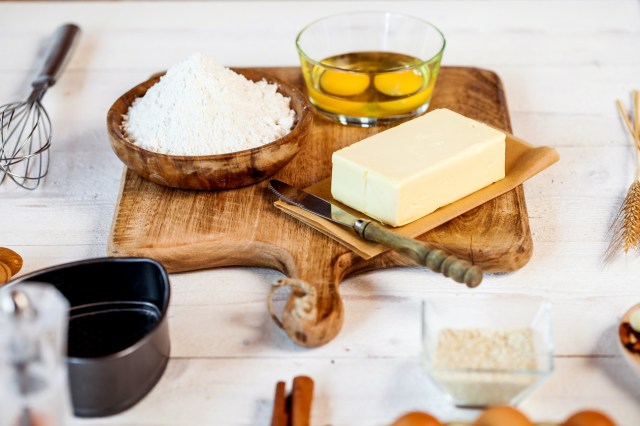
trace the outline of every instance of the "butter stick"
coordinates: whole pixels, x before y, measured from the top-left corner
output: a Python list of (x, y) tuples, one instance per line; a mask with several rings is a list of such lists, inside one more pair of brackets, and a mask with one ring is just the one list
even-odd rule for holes
[(483, 124), (446, 109), (438, 109), (422, 116), (375, 135), (335, 152), (332, 157), (332, 175), (331, 192), (335, 199), (371, 217), (394, 227), (409, 223), (505, 177), (505, 134)]

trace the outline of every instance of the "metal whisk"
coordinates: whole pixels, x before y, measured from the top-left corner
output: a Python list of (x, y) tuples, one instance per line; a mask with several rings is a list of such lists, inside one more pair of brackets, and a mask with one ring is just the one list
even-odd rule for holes
[(10, 103), (0, 107), (0, 185), (8, 178), (20, 186), (27, 189), (35, 189), (48, 171), (49, 161), (49, 149), (52, 137), (51, 121), (48, 114), (41, 103), (42, 98), (48, 88), (54, 84), (61, 73), (69, 58), (80, 31), (79, 27), (73, 24), (67, 24), (58, 28), (54, 34), (43, 65), (38, 75), (32, 83), (32, 92), (26, 101)]

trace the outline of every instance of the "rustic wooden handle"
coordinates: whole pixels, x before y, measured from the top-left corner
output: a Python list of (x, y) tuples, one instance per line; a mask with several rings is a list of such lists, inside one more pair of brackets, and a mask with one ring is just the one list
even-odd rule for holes
[(7, 248), (0, 247), (0, 285), (5, 283), (9, 281), (13, 276), (19, 272), (23, 265), (23, 261), (20, 255), (13, 251)]
[[(330, 282), (318, 285), (314, 285), (300, 279), (287, 278), (279, 281), (272, 285), (271, 291), (268, 297), (268, 309), (276, 325), (285, 331), (289, 338), (297, 344), (308, 347), (317, 347), (325, 344), (334, 338), (340, 330), (344, 321), (343, 304), (339, 294), (337, 284)], [(289, 287), (291, 292), (283, 311), (280, 319), (274, 309), (273, 304), (273, 297), (275, 292), (282, 287)]]
[(417, 263), (451, 278), (457, 282), (466, 284), (469, 288), (479, 286), (483, 276), (481, 269), (467, 261), (458, 258), (441, 250), (411, 238), (398, 235), (387, 230), (373, 222), (359, 219), (354, 226), (356, 233), (366, 240), (379, 243), (390, 248)]

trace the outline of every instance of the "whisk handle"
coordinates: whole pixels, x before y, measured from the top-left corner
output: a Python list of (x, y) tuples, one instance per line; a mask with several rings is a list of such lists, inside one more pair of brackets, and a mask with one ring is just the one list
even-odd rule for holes
[(33, 88), (46, 88), (52, 86), (57, 80), (68, 61), (71, 55), (70, 54), (74, 47), (80, 33), (80, 28), (74, 24), (66, 24), (59, 27), (54, 33), (44, 62), (37, 77), (32, 83)]

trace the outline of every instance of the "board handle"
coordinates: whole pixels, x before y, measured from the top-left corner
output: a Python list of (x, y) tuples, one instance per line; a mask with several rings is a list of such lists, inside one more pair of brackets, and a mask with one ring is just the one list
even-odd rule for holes
[(480, 268), (468, 262), (446, 252), (411, 238), (405, 237), (389, 231), (381, 226), (371, 221), (359, 219), (353, 226), (356, 233), (365, 240), (380, 243), (419, 264), (453, 279), (457, 282), (466, 284), (470, 288), (478, 286), (482, 280), (483, 274)]
[[(274, 323), (286, 333), (292, 341), (299, 345), (307, 347), (316, 347), (326, 344), (338, 334), (344, 321), (344, 313), (343, 304), (339, 293), (337, 284), (331, 282), (323, 284), (313, 284), (300, 279), (292, 278), (287, 278), (278, 281), (272, 285), (268, 298), (268, 308)], [(277, 290), (288, 286), (291, 291), (280, 317), (275, 311), (273, 304), (273, 298)]]

